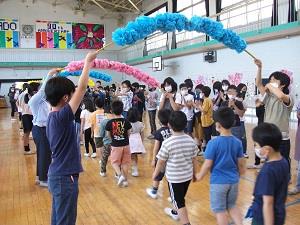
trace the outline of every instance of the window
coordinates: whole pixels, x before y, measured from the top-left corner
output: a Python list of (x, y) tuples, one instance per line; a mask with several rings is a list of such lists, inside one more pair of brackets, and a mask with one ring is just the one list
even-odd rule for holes
[[(177, 0), (177, 12), (179, 12), (184, 15), (189, 19), (191, 19), (191, 17), (196, 15), (199, 16), (206, 16), (205, 0)], [(182, 31), (180, 32), (176, 32), (176, 41), (179, 42), (186, 40), (192, 39), (203, 35), (197, 32), (190, 32)]]
[[(273, 0), (263, 0), (248, 4), (245, 4), (245, 2), (240, 0), (222, 0), (222, 10), (226, 9), (227, 12), (223, 13), (225, 14), (220, 15), (220, 19), (224, 26), (225, 27), (229, 28), (230, 27), (237, 27), (260, 21), (264, 19), (271, 18), (272, 14), (272, 6)], [(237, 4), (236, 6), (232, 5)], [(240, 3), (239, 7), (238, 3)], [(229, 8), (232, 7), (232, 9)]]
[[(167, 42), (167, 33), (165, 33), (165, 34), (159, 31), (152, 33), (151, 36), (147, 37), (146, 41), (146, 45), (147, 51), (148, 51), (166, 46)], [(167, 11), (167, 7), (166, 5), (162, 5), (164, 6), (160, 7), (146, 15), (150, 17), (154, 17), (159, 14), (162, 13), (166, 13)]]

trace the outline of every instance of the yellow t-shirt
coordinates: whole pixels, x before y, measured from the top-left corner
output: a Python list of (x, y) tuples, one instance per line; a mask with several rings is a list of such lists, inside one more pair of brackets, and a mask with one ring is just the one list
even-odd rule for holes
[(91, 124), (94, 129), (94, 137), (100, 137), (100, 125), (101, 121), (105, 119), (105, 114), (103, 109), (99, 109), (97, 110), (91, 114), (90, 119)]
[(213, 103), (211, 99), (209, 98), (204, 98), (203, 105), (202, 103), (202, 108), (201, 119), (202, 127), (207, 127), (211, 126), (214, 122), (213, 117)]

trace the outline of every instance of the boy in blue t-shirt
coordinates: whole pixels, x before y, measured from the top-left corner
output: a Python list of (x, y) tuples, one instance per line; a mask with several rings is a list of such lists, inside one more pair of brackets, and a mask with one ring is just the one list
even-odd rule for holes
[(238, 196), (238, 187), (240, 175), (245, 172), (245, 165), (243, 157), (243, 149), (241, 141), (232, 135), (231, 128), (235, 121), (235, 116), (233, 110), (228, 107), (221, 107), (214, 113), (214, 120), (216, 123), (216, 130), (221, 134), (219, 136), (209, 142), (206, 148), (205, 155), (205, 161), (201, 168), (201, 170), (195, 177), (197, 181), (201, 181), (209, 171), (211, 172), (210, 183), (210, 199), (212, 211), (216, 214), (217, 222), (219, 224), (229, 224), (229, 219), (227, 215), (229, 214), (236, 225), (242, 225), (242, 216), (239, 209), (236, 205), (236, 201)]
[(268, 158), (268, 161), (263, 166), (258, 175), (254, 190), (254, 198), (252, 206), (253, 216), (252, 225), (266, 225), (270, 224), (275, 225), (283, 225), (284, 223), (286, 214), (285, 205), (290, 177), (288, 161), (284, 158), (282, 156), (280, 152), (280, 146), (282, 139), (282, 135), (279, 129), (276, 125), (268, 123), (262, 123), (253, 130), (252, 136), (255, 146), (255, 152), (258, 157)]
[(80, 149), (80, 145), (77, 138), (77, 132), (75, 122), (75, 114), (85, 94), (89, 78), (89, 72), (91, 64), (96, 57), (98, 52), (96, 51), (92, 53), (88, 53), (85, 59), (84, 67), (76, 89), (74, 83), (70, 80), (64, 77), (55, 77), (48, 80), (45, 89), (46, 100), (52, 105), (52, 112), (49, 114), (46, 128), (46, 132), (52, 154), (52, 161), (49, 168), (48, 175), (48, 184), (49, 190), (52, 196), (52, 208), (51, 225), (75, 225), (77, 213), (78, 185), (79, 173), (83, 171), (81, 163)]

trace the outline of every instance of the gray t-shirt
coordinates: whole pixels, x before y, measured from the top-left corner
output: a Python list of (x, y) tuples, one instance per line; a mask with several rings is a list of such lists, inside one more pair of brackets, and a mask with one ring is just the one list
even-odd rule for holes
[(265, 105), (265, 109), (264, 122), (276, 124), (282, 133), (283, 137), (283, 139), (288, 139), (289, 137), (289, 121), (293, 107), (294, 103), (293, 99), (290, 96), (290, 103), (291, 104), (287, 105), (277, 97), (273, 94), (269, 93), (266, 93), (266, 94), (263, 101)]
[(179, 136), (175, 135), (170, 137), (164, 141), (159, 152), (157, 156), (158, 159), (166, 161), (166, 177), (169, 183), (182, 183), (191, 180), (193, 176), (193, 164), (192, 159), (197, 156), (198, 148), (194, 141), (190, 136), (184, 134)]

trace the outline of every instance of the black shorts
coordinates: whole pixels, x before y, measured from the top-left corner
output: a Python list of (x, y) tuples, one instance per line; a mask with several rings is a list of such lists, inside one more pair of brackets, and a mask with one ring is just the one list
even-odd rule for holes
[(31, 132), (33, 125), (32, 121), (33, 119), (33, 115), (25, 114), (26, 115), (22, 115), (22, 119), (23, 129), (24, 133), (28, 133)]
[(171, 197), (174, 208), (177, 210), (181, 208), (185, 207), (185, 196), (188, 190), (189, 185), (191, 181), (190, 180), (182, 183), (168, 183), (170, 193), (170, 197)]

